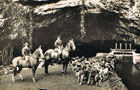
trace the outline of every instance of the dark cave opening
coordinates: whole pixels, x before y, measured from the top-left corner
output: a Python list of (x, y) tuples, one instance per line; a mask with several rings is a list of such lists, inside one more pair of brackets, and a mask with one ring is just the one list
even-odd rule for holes
[[(34, 28), (32, 36), (32, 52), (41, 45), (44, 52), (49, 49), (53, 49), (54, 47), (54, 43), (56, 39), (57, 35), (61, 35), (64, 46), (67, 44), (69, 39), (72, 38), (74, 39), (76, 47), (77, 47), (76, 51), (75, 51), (73, 56), (80, 56), (91, 57), (97, 55), (95, 54), (101, 52), (105, 53), (109, 53), (110, 52), (110, 48), (115, 48), (115, 43), (122, 43), (122, 48), (125, 48), (125, 43), (132, 43), (132, 47), (133, 49), (137, 49), (137, 53), (140, 49), (139, 46), (134, 44), (133, 43), (133, 42), (128, 41), (118, 40), (112, 36), (116, 35), (116, 28), (119, 27), (118, 17), (115, 13), (107, 12), (100, 13), (96, 14), (86, 13), (85, 18), (85, 23), (86, 35), (84, 39), (85, 40), (81, 40), (80, 23), (81, 18), (80, 17), (80, 11), (79, 7), (74, 7), (72, 8), (65, 8), (61, 10), (57, 13), (56, 14), (39, 16), (34, 16), (34, 23), (38, 23), (42, 24), (43, 21), (49, 22), (53, 19), (55, 19), (55, 21), (54, 22), (49, 24), (50, 25), (42, 25), (42, 27), (38, 27)], [(21, 50), (23, 46), (24, 45), (14, 45), (14, 56), (18, 56), (21, 55)]]
[(38, 47), (39, 45), (43, 45), (42, 46), (44, 53), (47, 49), (54, 48), (54, 41), (56, 40), (56, 36), (59, 35), (61, 35), (64, 46), (65, 46), (69, 39), (69, 38), (73, 38), (75, 42), (77, 49), (75, 53), (75, 55), (89, 57), (95, 56), (97, 52), (103, 52), (107, 53), (110, 52), (110, 48), (114, 48), (115, 43), (120, 41), (115, 40), (112, 36), (116, 34), (116, 28), (118, 27), (119, 23), (117, 14), (109, 12), (98, 13), (96, 14), (86, 13), (85, 16), (85, 22), (86, 36), (83, 41), (79, 38), (81, 38), (81, 34), (80, 29), (81, 29), (80, 25), (81, 19), (80, 11), (79, 7), (74, 7), (76, 8), (64, 8), (54, 15), (55, 14), (43, 16), (38, 16), (35, 21), (41, 23), (45, 20), (48, 20), (49, 22), (49, 18), (54, 19), (56, 19), (56, 21), (47, 26), (40, 27), (33, 30), (33, 41), (32, 39), (33, 47), (34, 49)]

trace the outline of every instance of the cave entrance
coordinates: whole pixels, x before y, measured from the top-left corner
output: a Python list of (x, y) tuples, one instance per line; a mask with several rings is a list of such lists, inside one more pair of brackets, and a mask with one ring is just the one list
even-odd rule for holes
[(50, 33), (48, 29), (47, 31), (45, 27), (41, 27), (43, 28), (35, 29), (33, 32), (33, 38), (32, 42), (33, 46), (33, 50), (34, 50), (40, 46), (41, 45), (44, 52), (48, 49), (50, 48), (54, 48), (54, 42), (56, 38), (55, 35), (56, 37), (57, 33), (53, 34), (52, 36), (51, 31), (50, 29)]
[(32, 37), (33, 37), (32, 41), (33, 47), (34, 49), (38, 47), (40, 45), (42, 46), (44, 53), (47, 49), (54, 48), (54, 43), (56, 39), (57, 35), (61, 35), (61, 38), (63, 42), (64, 46), (68, 43), (69, 39), (72, 38), (75, 40), (78, 36), (79, 38), (80, 32), (80, 17), (79, 12), (80, 14), (80, 8), (78, 7), (74, 7), (72, 8), (64, 8), (60, 10), (58, 10), (60, 11), (54, 14), (35, 16), (34, 19), (35, 23), (38, 23), (43, 26), (42, 27), (38, 27), (33, 30), (33, 32)]
[[(116, 42), (113, 37), (116, 33), (116, 28), (117, 28), (119, 24), (119, 20), (118, 16), (114, 13), (109, 12), (105, 12), (96, 14), (86, 13), (85, 18), (85, 23), (86, 35), (83, 42), (80, 39), (81, 34), (80, 29), (81, 29), (80, 25), (81, 19), (80, 12), (79, 8), (67, 8), (65, 9), (59, 11), (61, 12), (52, 15), (40, 16), (36, 17), (39, 18), (40, 18), (39, 20), (40, 24), (41, 24), (46, 21), (51, 19), (55, 19), (56, 20), (52, 23), (48, 25), (42, 25), (42, 27), (36, 28), (33, 31), (33, 38), (32, 42), (33, 46), (33, 49), (35, 49), (40, 45), (42, 46), (44, 53), (47, 49), (52, 48), (54, 48), (54, 42), (56, 39), (57, 35), (61, 35), (62, 39), (63, 43), (64, 41), (64, 47), (70, 38), (73, 38), (77, 47), (77, 52), (76, 54), (80, 56), (90, 57), (96, 55), (96, 53), (101, 52), (109, 52), (111, 47), (113, 49)], [(42, 20), (40, 20), (41, 18)]]

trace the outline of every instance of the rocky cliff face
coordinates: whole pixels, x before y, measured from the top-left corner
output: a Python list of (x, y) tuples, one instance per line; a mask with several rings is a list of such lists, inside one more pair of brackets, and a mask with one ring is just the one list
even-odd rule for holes
[(93, 55), (93, 53), (104, 51), (109, 52), (109, 48), (114, 48), (114, 42), (130, 42), (136, 45), (140, 45), (140, 20), (139, 22), (140, 17), (139, 13), (140, 13), (140, 0), (120, 0), (122, 1), (114, 0), (83, 0), (85, 1), (79, 0), (62, 0), (49, 3), (35, 2), (28, 4), (28, 2), (25, 4), (18, 2), (13, 2), (10, 0), (1, 0), (0, 11), (0, 42), (2, 42), (1, 49), (5, 48), (5, 44), (12, 44), (12, 46), (19, 49), (13, 51), (20, 51), (21, 48), (24, 42), (27, 41), (33, 45), (33, 49), (37, 47), (41, 44), (45, 52), (49, 48), (54, 48), (53, 45), (55, 38), (56, 40), (56, 35), (60, 34), (65, 44), (67, 43), (69, 38), (74, 38), (75, 41), (78, 48), (77, 50), (80, 51), (82, 50), (81, 55), (85, 52), (89, 55)]
[[(0, 51), (2, 51), (2, 57), (0, 54), (0, 58), (1, 58), (3, 62), (1, 64), (7, 65), (7, 64), (11, 63), (12, 58), (15, 56), (19, 56), (21, 52), (21, 50), (20, 50), (23, 45), (24, 42), (26, 41), (30, 42), (31, 41), (32, 33), (32, 11), (31, 7), (24, 6), (20, 4), (16, 3), (14, 3), (10, 0), (0, 0)], [(16, 52), (18, 53), (15, 53)]]
[(12, 44), (20, 44), (16, 41), (23, 41), (21, 40), (26, 41), (28, 36), (28, 40), (30, 36), (30, 31), (32, 31), (32, 9), (29, 8), (31, 7), (26, 7), (20, 4), (14, 3), (9, 0), (1, 0), (0, 3), (0, 30), (1, 28), (0, 35), (0, 41), (4, 43), (1, 43), (1, 47), (2, 49), (5, 44), (7, 44), (5, 45), (12, 43), (10, 42), (15, 42)]
[[(140, 19), (139, 12), (140, 12), (139, 8), (140, 8), (139, 4), (140, 2), (135, 0), (125, 0), (121, 1), (113, 0), (84, 0), (82, 3), (82, 0), (62, 0), (56, 3), (47, 4), (36, 7), (34, 11), (38, 16), (39, 17), (43, 17), (41, 16), (48, 17), (53, 16), (57, 19), (50, 19), (53, 20), (57, 20), (52, 23), (52, 24), (47, 26), (48, 25), (42, 24), (46, 26), (49, 28), (43, 28), (46, 29), (46, 34), (47, 33), (51, 33), (47, 31), (52, 31), (51, 35), (53, 35), (50, 40), (54, 41), (56, 35), (60, 34), (65, 37), (67, 36), (75, 39), (79, 50), (80, 51), (86, 52), (88, 55), (92, 53), (101, 52), (109, 52), (110, 48), (114, 48), (114, 43), (117, 42), (125, 42), (132, 43), (136, 46), (139, 45), (139, 39), (140, 41), (139, 34), (139, 17)], [(138, 51), (139, 49), (138, 47), (134, 47), (132, 48), (137, 48)], [(50, 41), (51, 45), (54, 43)], [(67, 32), (69, 34), (67, 34), (63, 32)], [(49, 40), (47, 41), (45, 42), (49, 42)], [(63, 40), (66, 41), (67, 43), (67, 40)], [(41, 21), (44, 22), (44, 21), (45, 20)], [(61, 32), (56, 32), (59, 31)]]
[[(118, 20), (118, 24), (117, 32), (118, 34), (122, 34), (119, 39), (121, 40), (122, 39), (124, 40), (127, 39), (121, 36), (129, 36), (126, 38), (130, 37), (129, 39), (133, 37), (134, 41), (134, 42), (138, 44), (138, 39), (139, 39), (137, 35), (139, 32), (139, 20), (140, 14), (139, 16), (140, 9), (139, 11), (140, 5), (140, 1), (138, 0), (124, 0), (120, 1), (114, 0), (84, 0), (84, 5), (85, 13), (88, 14), (94, 14), (93, 16), (98, 13), (102, 13), (102, 14), (106, 13), (110, 14), (108, 16), (112, 14), (117, 15), (115, 16)], [(53, 13), (57, 12), (60, 8), (62, 9), (67, 7), (71, 7), (80, 6), (82, 5), (82, 0), (63, 0), (57, 3), (43, 5), (36, 8), (35, 11), (38, 15), (39, 14), (43, 15), (49, 13)], [(133, 34), (131, 33), (135, 33), (135, 35)], [(132, 29), (136, 28), (135, 29), (135, 30)], [(124, 30), (125, 28), (125, 32)], [(131, 39), (130, 41), (132, 41)]]

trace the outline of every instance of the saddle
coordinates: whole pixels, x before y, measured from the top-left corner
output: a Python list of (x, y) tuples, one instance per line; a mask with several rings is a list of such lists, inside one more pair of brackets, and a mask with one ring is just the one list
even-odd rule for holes
[(21, 60), (25, 60), (25, 57), (21, 57)]
[(55, 48), (54, 51), (55, 52), (59, 53), (60, 49), (59, 48)]
[(26, 58), (24, 56), (20, 59), (25, 60), (26, 60)]
[(22, 60), (26, 60), (27, 65), (28, 65), (29, 68), (31, 68), (31, 64), (29, 60), (27, 60), (26, 59), (23, 55)]
[(54, 52), (58, 53), (58, 50), (54, 50)]

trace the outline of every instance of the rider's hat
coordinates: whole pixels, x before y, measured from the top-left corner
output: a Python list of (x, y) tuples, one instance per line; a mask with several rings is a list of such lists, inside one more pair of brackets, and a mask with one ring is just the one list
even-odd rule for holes
[(26, 42), (25, 45), (26, 47), (28, 44), (28, 42)]
[(61, 38), (60, 34), (59, 36), (58, 34), (57, 38)]
[(41, 48), (41, 45), (38, 47)]

